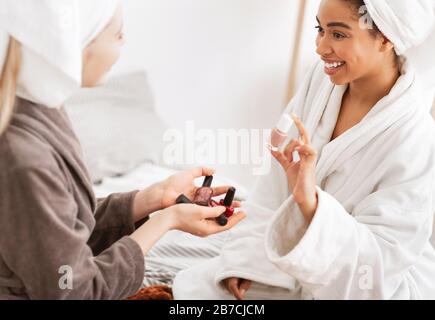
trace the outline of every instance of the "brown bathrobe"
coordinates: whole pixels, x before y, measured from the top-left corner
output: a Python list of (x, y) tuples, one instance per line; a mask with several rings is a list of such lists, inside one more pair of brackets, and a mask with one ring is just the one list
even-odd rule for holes
[[(132, 202), (135, 192), (124, 194), (114, 194), (105, 199), (96, 201), (88, 173), (83, 162), (80, 146), (64, 110), (49, 109), (18, 98), (16, 105), (16, 111), (10, 126), (0, 140), (0, 299), (122, 299), (134, 294), (140, 289), (144, 275), (144, 257), (138, 244), (128, 237), (135, 229), (132, 219)], [(69, 283), (67, 275), (73, 275)], [(67, 287), (72, 284), (72, 289)]]

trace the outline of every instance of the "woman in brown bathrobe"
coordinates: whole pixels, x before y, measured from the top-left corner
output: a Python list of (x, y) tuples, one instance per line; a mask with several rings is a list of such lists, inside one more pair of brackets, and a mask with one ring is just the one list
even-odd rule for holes
[[(203, 236), (227, 230), (244, 218), (243, 213), (234, 216), (225, 227), (220, 227), (213, 219), (225, 211), (223, 207), (207, 208), (191, 205), (174, 205), (176, 197), (183, 193), (191, 197), (195, 193), (194, 178), (214, 174), (212, 169), (196, 169), (175, 175), (144, 190), (123, 194), (114, 194), (104, 199), (96, 200), (78, 141), (63, 108), (49, 108), (31, 100), (16, 96), (15, 88), (19, 86), (21, 59), (27, 59), (22, 53), (25, 45), (11, 35), (5, 60), (0, 81), (0, 299), (122, 299), (136, 293), (142, 284), (144, 273), (144, 256), (156, 241), (168, 231), (176, 229)], [(121, 8), (118, 3), (110, 21), (84, 49), (82, 71), (83, 76), (82, 85), (88, 87), (99, 85), (107, 72), (117, 60), (122, 42), (122, 19)], [(214, 190), (215, 194), (221, 194), (227, 191), (228, 187), (219, 187)], [(148, 220), (149, 213), (155, 213), (152, 218)]]

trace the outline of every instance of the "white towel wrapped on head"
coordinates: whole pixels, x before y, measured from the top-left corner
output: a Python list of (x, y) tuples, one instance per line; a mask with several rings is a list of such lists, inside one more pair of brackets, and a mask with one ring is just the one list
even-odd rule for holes
[(364, 0), (367, 10), (374, 22), (383, 34), (394, 44), (396, 53), (405, 56), (412, 62), (423, 85), (428, 90), (434, 90), (435, 86), (435, 64), (433, 61), (433, 52), (435, 52), (435, 0)]
[(421, 45), (428, 37), (434, 27), (435, 13), (435, 0), (430, 0), (364, 0), (368, 11), (371, 17), (380, 30), (395, 46), (396, 52), (400, 55), (404, 54), (408, 49)]
[(20, 70), (17, 94), (21, 97), (36, 103), (51, 107), (60, 107), (82, 84), (82, 51), (104, 28), (113, 16), (119, 0), (19, 0), (0, 0), (0, 74), (3, 67), (10, 36), (22, 43), (22, 64)]

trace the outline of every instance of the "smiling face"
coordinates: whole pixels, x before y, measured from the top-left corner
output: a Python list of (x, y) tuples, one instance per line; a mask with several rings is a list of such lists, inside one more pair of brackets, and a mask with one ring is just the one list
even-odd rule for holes
[(123, 15), (121, 3), (120, 1), (115, 13), (115, 14), (107, 26), (85, 49), (83, 53), (83, 65), (82, 86), (87, 88), (94, 87), (104, 84), (108, 74), (113, 66), (119, 59), (122, 47), (124, 43), (123, 26)]
[(350, 4), (349, 0), (322, 0), (319, 9), (317, 17), (318, 24), (317, 28), (319, 32), (316, 41), (317, 53), (325, 63), (325, 73), (330, 76), (331, 81), (335, 84), (340, 85), (347, 84), (361, 79), (368, 78), (376, 73), (386, 65), (395, 63), (394, 45), (380, 33), (371, 31), (365, 28), (361, 28), (358, 13), (358, 8)]

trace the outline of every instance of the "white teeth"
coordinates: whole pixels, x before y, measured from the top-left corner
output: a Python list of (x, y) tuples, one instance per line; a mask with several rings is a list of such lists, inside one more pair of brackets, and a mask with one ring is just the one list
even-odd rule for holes
[(327, 63), (325, 61), (325, 66), (328, 68), (337, 68), (343, 65), (345, 63), (343, 62)]

